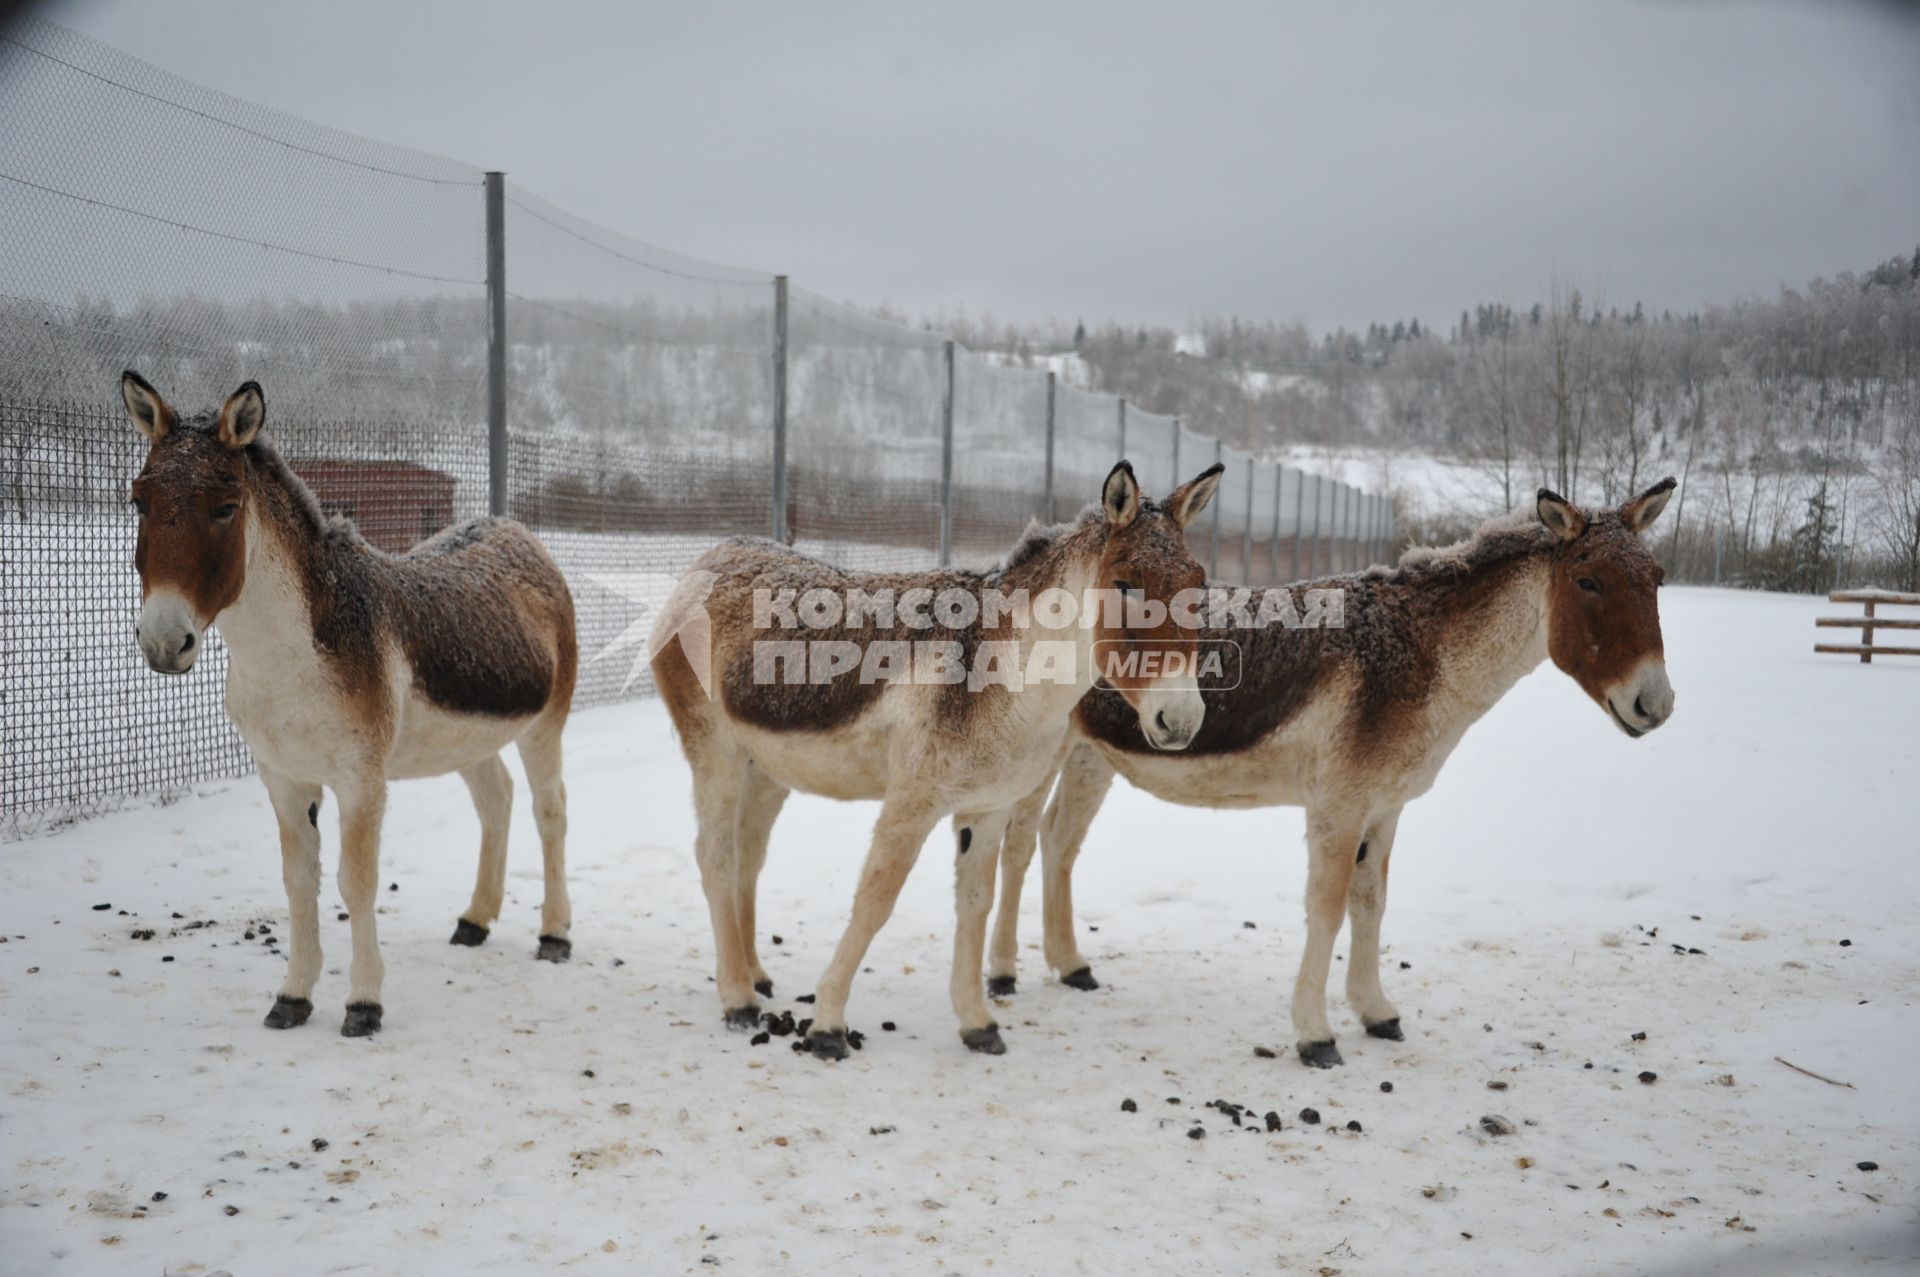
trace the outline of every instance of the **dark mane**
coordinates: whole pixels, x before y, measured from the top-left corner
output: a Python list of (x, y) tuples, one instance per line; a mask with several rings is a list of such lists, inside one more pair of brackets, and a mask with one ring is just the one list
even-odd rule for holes
[[(1020, 538), (1006, 556), (986, 571), (986, 577), (993, 578), (1034, 561), (1065, 537), (1099, 523), (1106, 517), (1099, 501), (1086, 504), (1071, 521), (1042, 525), (1037, 518), (1030, 520)], [(1166, 507), (1153, 499), (1143, 497), (1139, 513), (1142, 518), (1157, 513), (1167, 513)]]
[(1485, 520), (1468, 539), (1443, 547), (1413, 546), (1403, 552), (1396, 566), (1376, 566), (1361, 574), (1363, 579), (1393, 585), (1411, 585), (1426, 582), (1462, 578), (1493, 564), (1549, 550), (1555, 539), (1533, 511), (1525, 508)]
[(301, 522), (303, 531), (310, 532), (315, 538), (348, 544), (376, 553), (382, 553), (363, 539), (352, 521), (346, 517), (328, 515), (310, 487), (262, 435), (247, 446), (244, 453), (252, 468), (284, 492), (288, 500), (289, 512)]

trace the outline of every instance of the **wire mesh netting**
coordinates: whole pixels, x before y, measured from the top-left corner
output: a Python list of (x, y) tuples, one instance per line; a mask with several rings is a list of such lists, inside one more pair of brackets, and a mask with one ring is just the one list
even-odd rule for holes
[[(207, 89), (48, 22), (25, 19), (0, 40), (0, 218), (10, 235), (0, 266), (0, 651), (0, 836), (15, 836), (118, 798), (246, 772), (252, 763), (223, 709), (224, 652), (216, 626), (191, 677), (165, 680), (147, 672), (131, 636), (139, 603), (128, 489), (146, 454), (118, 399), (119, 372), (135, 367), (185, 413), (213, 407), (245, 379), (264, 384), (267, 434), (330, 512), (352, 519), (376, 550), (399, 553), (445, 526), (487, 512), (497, 479), (506, 510), (546, 542), (574, 592), (583, 660), (575, 704), (595, 705), (651, 691), (643, 647), (648, 618), (693, 559), (726, 535), (775, 535), (847, 569), (914, 569), (939, 561), (979, 566), (1005, 553), (1029, 517), (1072, 518), (1124, 454), (1150, 495), (1161, 496), (1215, 460), (1217, 443), (1163, 416), (992, 355), (958, 350), (940, 335), (876, 318), (770, 276), (676, 254), (585, 221), (512, 184), (503, 186), (505, 473), (494, 475), (489, 443), (488, 175), (472, 166), (342, 133)], [(1272, 569), (1259, 554), (1272, 472), (1235, 452), (1215, 511), (1189, 531), (1195, 551), (1256, 582)], [(1330, 556), (1331, 542), (1306, 538), (1284, 572)], [(774, 465), (781, 385), (786, 421), (784, 473)], [(1309, 508), (1309, 527), (1336, 527), (1324, 501)], [(1047, 484), (1049, 398), (1053, 425), (1052, 486)]]
[(94, 402), (124, 367), (135, 362), (154, 384), (232, 387), (248, 376), (266, 383), (276, 412), (473, 420), (483, 417), (485, 331), (482, 175), (478, 169), (327, 129), (198, 86), (50, 23), (25, 18), (0, 37), (0, 99), (9, 126), (0, 132), (0, 220), (8, 229), (8, 251), (0, 256), (0, 368), (6, 394), (49, 401)]
[(1278, 478), (1281, 468), (1271, 463), (1257, 463), (1252, 471), (1248, 521), (1247, 582), (1251, 584), (1270, 585), (1282, 582), (1277, 555)]
[(943, 430), (947, 396), (946, 343), (940, 336), (878, 320), (800, 288), (790, 290), (788, 330), (788, 530), (795, 546), (849, 569), (886, 570), (923, 566), (936, 560), (940, 546)]
[(1225, 467), (1214, 501), (1216, 545), (1214, 550), (1213, 575), (1223, 581), (1246, 583), (1249, 579), (1244, 558), (1244, 540), (1249, 512), (1248, 487), (1250, 468), (1248, 455), (1231, 447), (1222, 449), (1221, 459)]
[(952, 472), (952, 563), (976, 568), (993, 562), (1008, 551), (1016, 534), (1031, 519), (1044, 517), (1048, 378), (1042, 372), (1002, 366), (972, 352), (958, 351), (954, 371), (954, 450)]
[(1126, 407), (1125, 452), (1144, 491), (1153, 498), (1163, 499), (1185, 478), (1175, 475), (1174, 456), (1174, 440), (1177, 423), (1175, 418), (1145, 411), (1130, 403)]
[(720, 536), (768, 534), (771, 528), (775, 277), (679, 255), (586, 222), (510, 183), (505, 193), (508, 420), (512, 423), (506, 513), (538, 531), (573, 587), (583, 661), (575, 704), (592, 705), (652, 690), (643, 643), (620, 637), (663, 603), (675, 579)]
[(1071, 519), (1084, 506), (1099, 499), (1102, 485), (1112, 468), (1122, 459), (1118, 400), (1062, 383), (1056, 389), (1054, 517), (1060, 520)]

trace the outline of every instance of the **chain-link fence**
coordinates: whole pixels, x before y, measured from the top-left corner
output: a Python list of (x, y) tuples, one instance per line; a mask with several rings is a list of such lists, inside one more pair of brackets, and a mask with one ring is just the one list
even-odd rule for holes
[(580, 706), (646, 694), (651, 686), (633, 640), (678, 573), (721, 536), (774, 534), (851, 570), (989, 564), (1031, 519), (1071, 518), (1123, 455), (1154, 497), (1222, 458), (1229, 466), (1217, 501), (1188, 536), (1217, 579), (1262, 584), (1354, 567), (1391, 544), (1390, 511), (1337, 484), (1247, 458), (1169, 417), (930, 333), (879, 320), (772, 276), (680, 256), (585, 221), (471, 166), (339, 132), (207, 89), (48, 22), (24, 19), (0, 35), (0, 221), (9, 232), (0, 280), (0, 833), (11, 837), (117, 798), (245, 772), (252, 762), (222, 708), (225, 658), (215, 630), (192, 678), (149, 675), (131, 638), (139, 600), (127, 490), (145, 454), (118, 401), (119, 372), (135, 367), (185, 411), (210, 406), (247, 378), (266, 386), (269, 434), (329, 511), (351, 517), (374, 547), (396, 553), (449, 524), (496, 508), (536, 529), (570, 579), (581, 621)]

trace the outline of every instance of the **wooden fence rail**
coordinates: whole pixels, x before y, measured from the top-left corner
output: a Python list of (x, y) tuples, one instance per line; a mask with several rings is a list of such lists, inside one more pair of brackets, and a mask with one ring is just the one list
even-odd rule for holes
[(1861, 663), (1870, 663), (1874, 654), (1920, 656), (1920, 647), (1874, 645), (1874, 630), (1920, 630), (1920, 618), (1884, 617), (1876, 615), (1876, 607), (1889, 605), (1920, 608), (1920, 594), (1870, 589), (1834, 591), (1827, 596), (1833, 603), (1859, 603), (1864, 605), (1864, 617), (1819, 617), (1814, 621), (1817, 628), (1859, 629), (1863, 633), (1859, 644), (1814, 644), (1816, 653), (1859, 655)]

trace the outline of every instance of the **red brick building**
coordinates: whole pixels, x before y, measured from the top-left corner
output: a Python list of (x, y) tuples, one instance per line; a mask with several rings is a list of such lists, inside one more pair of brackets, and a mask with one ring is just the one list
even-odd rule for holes
[(314, 491), (326, 512), (351, 518), (367, 541), (391, 554), (404, 551), (453, 522), (455, 482), (451, 475), (409, 462), (308, 458), (291, 460), (291, 467)]

